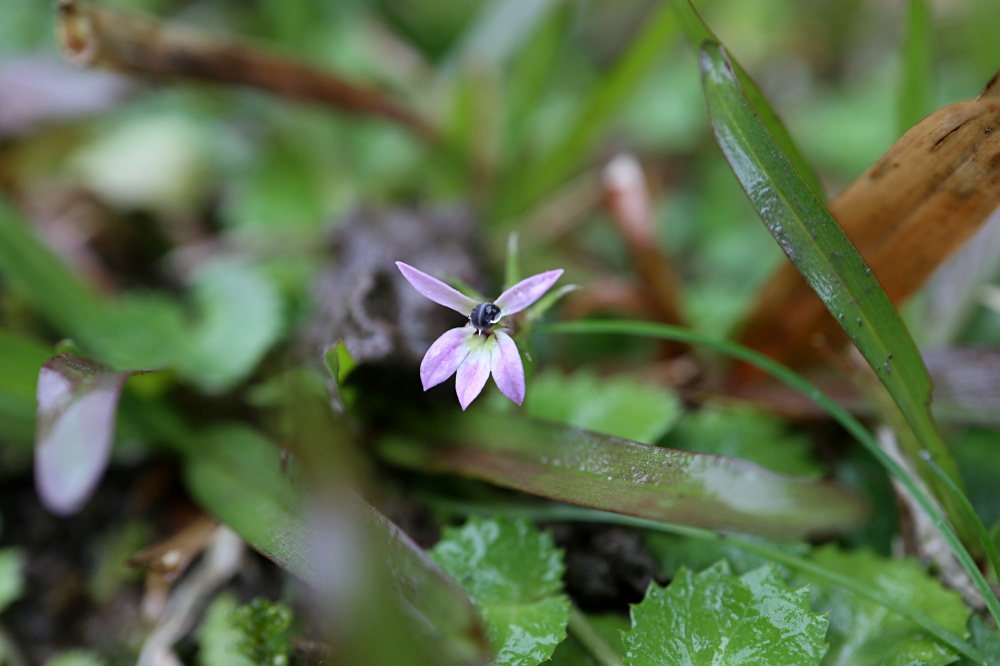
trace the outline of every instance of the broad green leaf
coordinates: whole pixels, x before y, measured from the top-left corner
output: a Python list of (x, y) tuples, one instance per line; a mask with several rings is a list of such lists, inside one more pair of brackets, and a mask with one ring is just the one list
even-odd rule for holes
[(409, 437), (387, 436), (379, 443), (383, 456), (396, 464), (429, 472), (461, 474), (506, 487), (583, 506), (647, 518), (710, 528), (790, 537), (848, 529), (859, 522), (865, 509), (857, 496), (835, 485), (782, 476), (746, 461), (646, 445), (601, 434), (513, 417), (471, 412), (456, 418), (419, 419), (410, 423)]
[(196, 276), (192, 286), (196, 303), (201, 315), (188, 335), (188, 344), (181, 357), (177, 359), (179, 370), (209, 392), (221, 392), (246, 377), (278, 336), (282, 325), (280, 301), (272, 285), (256, 268), (242, 263), (223, 261), (209, 264)]
[(684, 415), (666, 441), (666, 445), (687, 450), (728, 456), (748, 460), (778, 473), (817, 478), (822, 474), (822, 469), (810, 454), (811, 446), (808, 437), (791, 431), (786, 422), (766, 414), (745, 409), (721, 409), (709, 405)]
[[(775, 142), (817, 197), (823, 198), (824, 191), (819, 177), (802, 154), (771, 105), (749, 75), (734, 58), (730, 58), (733, 71), (748, 99), (759, 116), (761, 121), (773, 137)], [(720, 41), (698, 14), (690, 0), (672, 0), (672, 5), (678, 16), (682, 27), (695, 50), (699, 51), (707, 41), (719, 45)]]
[(497, 666), (534, 666), (549, 659), (558, 644), (565, 638), (569, 615), (569, 600), (561, 593), (564, 568), (561, 553), (555, 547), (550, 533), (539, 531), (527, 521), (489, 520), (474, 518), (461, 528), (447, 528), (442, 539), (430, 552), (430, 556), (469, 593), (484, 619), (491, 649)]
[(789, 589), (773, 567), (763, 567), (739, 576), (732, 575), (724, 560), (697, 574), (683, 568), (666, 589), (652, 583), (643, 601), (632, 608), (632, 628), (624, 637), (627, 666), (658, 666), (665, 664), (680, 666), (735, 666), (747, 664), (766, 664), (770, 666), (806, 666), (819, 663), (826, 649), (827, 618), (809, 608), (809, 588)]
[[(750, 105), (728, 59), (719, 45), (705, 42), (702, 51), (703, 84), (716, 137), (726, 157), (758, 213), (789, 259), (806, 279), (875, 372), (927, 452), (951, 478), (958, 479), (957, 468), (940, 437), (930, 412), (931, 380), (913, 340), (887, 295), (828, 210), (799, 176)], [(920, 452), (909, 450), (907, 456), (946, 507), (957, 529), (971, 544), (973, 532), (954, 505), (954, 500), (920, 460)]]
[(681, 410), (680, 402), (674, 393), (661, 388), (645, 384), (625, 376), (599, 377), (594, 373), (583, 370), (570, 375), (563, 375), (552, 370), (534, 375), (525, 403), (525, 410), (530, 416), (546, 421), (572, 426), (648, 444), (656, 443), (679, 418)]
[(39, 371), (37, 389), (38, 416), (35, 455), (35, 474), (36, 490), (43, 505), (50, 511), (59, 515), (70, 515), (80, 510), (97, 485), (110, 459), (118, 401), (128, 373), (114, 372), (87, 359), (66, 354), (60, 354), (48, 360)]
[[(328, 575), (317, 563), (324, 560), (315, 551), (317, 537), (322, 531), (305, 504), (301, 490), (292, 480), (293, 475), (283, 474), (279, 450), (259, 434), (244, 426), (220, 426), (199, 435), (191, 435), (175, 443), (185, 454), (185, 476), (189, 489), (204, 509), (230, 527), (259, 552), (307, 582), (322, 589)], [(485, 651), (482, 629), (469, 600), (423, 553), (405, 534), (367, 503), (358, 497), (353, 506), (345, 509), (355, 512), (365, 524), (372, 549), (367, 555), (383, 563), (398, 594), (423, 628), (433, 627), (444, 632), (446, 643), (440, 655), (444, 663), (478, 663), (479, 654)], [(371, 603), (379, 603), (380, 596), (375, 595)]]
[(932, 46), (933, 30), (931, 8), (928, 0), (909, 0), (905, 35), (902, 54), (902, 79), (898, 97), (897, 128), (900, 134), (904, 133), (932, 111), (933, 71), (933, 55)]
[[(848, 665), (852, 666), (903, 665), (941, 666), (954, 662), (958, 655), (931, 637), (917, 626), (871, 601), (861, 599), (844, 590), (814, 583), (812, 590), (814, 608), (830, 615), (830, 650), (824, 662), (825, 666)], [(851, 577), (924, 614), (955, 634), (962, 636), (971, 613), (957, 593), (944, 587), (915, 561), (880, 558), (865, 550), (847, 552), (830, 545), (814, 551), (810, 559), (816, 564)]]
[(34, 441), (36, 402), (36, 387), (39, 370), (47, 359), (52, 356), (52, 350), (47, 346), (25, 337), (0, 329), (0, 368), (4, 368), (0, 375), (0, 442), (8, 444), (28, 444)]

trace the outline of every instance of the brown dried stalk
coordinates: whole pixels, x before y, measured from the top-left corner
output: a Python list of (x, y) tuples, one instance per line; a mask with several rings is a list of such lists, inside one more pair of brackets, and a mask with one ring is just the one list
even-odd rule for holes
[(159, 77), (183, 77), (233, 85), (254, 87), (292, 100), (316, 103), (354, 114), (376, 116), (396, 121), (426, 139), (433, 139), (437, 134), (429, 123), (380, 90), (354, 83), (306, 64), (270, 53), (251, 45), (222, 39), (173, 24), (71, 0), (59, 0), (57, 34), (65, 57), (76, 65), (106, 68), (137, 75)]

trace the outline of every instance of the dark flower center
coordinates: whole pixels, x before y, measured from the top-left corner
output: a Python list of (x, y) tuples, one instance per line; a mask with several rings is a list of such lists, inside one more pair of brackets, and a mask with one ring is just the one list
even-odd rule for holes
[(501, 311), (499, 307), (492, 303), (482, 303), (474, 307), (470, 315), (470, 322), (480, 333), (487, 332), (501, 319)]

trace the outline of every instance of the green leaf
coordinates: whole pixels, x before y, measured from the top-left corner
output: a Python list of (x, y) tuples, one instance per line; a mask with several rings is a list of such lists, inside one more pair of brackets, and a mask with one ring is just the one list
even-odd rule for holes
[(909, 0), (905, 35), (902, 57), (902, 81), (899, 92), (897, 116), (897, 128), (900, 136), (932, 111), (932, 81), (933, 59), (932, 44), (933, 30), (931, 10), (929, 0)]
[(533, 666), (549, 659), (558, 644), (565, 638), (569, 615), (569, 600), (561, 593), (564, 568), (561, 553), (555, 547), (549, 533), (539, 531), (526, 521), (473, 519), (461, 528), (447, 528), (442, 539), (430, 552), (431, 557), (468, 592), (483, 616), (491, 649), (496, 656), (494, 663), (500, 666)]
[[(219, 426), (200, 434), (190, 434), (174, 444), (185, 453), (185, 476), (190, 491), (204, 509), (234, 530), (256, 550), (303, 580), (321, 589), (328, 574), (321, 570), (313, 544), (322, 530), (308, 511), (300, 490), (283, 471), (278, 448), (250, 428), (235, 426)], [(345, 509), (364, 521), (371, 548), (367, 555), (384, 564), (394, 588), (423, 627), (434, 627), (446, 636), (446, 647), (439, 651), (440, 663), (453, 663), (457, 656), (478, 655), (486, 649), (480, 643), (482, 630), (467, 597), (443, 574), (405, 534), (359, 497), (355, 504)], [(385, 599), (373, 594), (372, 603), (383, 603)]]
[[(870, 601), (859, 598), (844, 590), (817, 583), (813, 587), (813, 607), (830, 615), (830, 631), (828, 636), (831, 646), (824, 664), (828, 666), (844, 665), (861, 666), (919, 664), (925, 666), (940, 666), (954, 662), (958, 655), (912, 623)], [(932, 619), (959, 636), (966, 635), (966, 625), (971, 613), (956, 593), (944, 587), (915, 561), (883, 559), (866, 550), (842, 551), (834, 546), (826, 546), (814, 551), (810, 558), (815, 563), (828, 569), (851, 577)]]
[(0, 368), (4, 368), (0, 375), (0, 442), (8, 444), (28, 444), (34, 442), (36, 401), (36, 387), (39, 371), (43, 364), (52, 354), (51, 348), (28, 338), (0, 329)]
[(644, 600), (632, 608), (632, 629), (624, 636), (628, 666), (657, 666), (668, 664), (681, 666), (763, 664), (771, 666), (806, 666), (819, 663), (826, 649), (824, 639), (828, 622), (824, 616), (810, 610), (808, 588), (788, 589), (773, 567), (763, 567), (739, 576), (732, 575), (724, 560), (697, 574), (682, 569), (667, 588), (651, 585)]
[(106, 666), (107, 662), (95, 654), (81, 650), (73, 650), (59, 654), (45, 662), (45, 666)]
[(528, 419), (470, 411), (453, 418), (413, 419), (408, 424), (408, 437), (388, 435), (378, 442), (382, 455), (395, 464), (434, 473), (460, 474), (502, 486), (583, 506), (652, 519), (718, 529), (791, 537), (849, 529), (860, 521), (865, 509), (857, 496), (834, 484), (778, 475), (746, 461), (646, 445), (593, 432), (541, 423)]
[(665, 444), (682, 449), (745, 459), (782, 474), (818, 478), (823, 470), (812, 457), (810, 451), (811, 446), (808, 437), (790, 430), (784, 421), (766, 414), (746, 409), (724, 409), (708, 406), (696, 411), (685, 414)]
[(236, 597), (230, 593), (222, 593), (213, 600), (206, 609), (204, 618), (198, 630), (199, 646), (197, 657), (199, 666), (254, 666), (254, 662), (249, 660), (237, 651), (236, 644), (243, 636), (241, 631), (232, 625), (230, 618), (237, 605)]
[[(800, 176), (816, 195), (822, 199), (824, 190), (817, 174), (802, 154), (771, 105), (749, 75), (734, 58), (730, 58), (732, 69), (750, 103), (782, 152), (786, 155)], [(680, 20), (681, 25), (693, 47), (698, 50), (707, 42), (719, 44), (719, 40), (696, 11), (690, 0), (672, 0), (672, 5)]]
[(983, 655), (989, 655), (984, 661), (974, 662), (965, 657), (958, 662), (959, 666), (1000, 666), (1000, 631), (993, 627), (989, 627), (979, 616), (973, 616), (970, 621), (969, 626), (971, 634), (970, 643), (977, 648)]
[(582, 370), (570, 375), (562, 375), (552, 370), (534, 375), (525, 404), (525, 410), (530, 416), (543, 420), (586, 429), (649, 444), (656, 442), (675, 424), (681, 412), (680, 402), (674, 393), (661, 388), (642, 383), (626, 376), (599, 377), (593, 372)]
[[(957, 467), (940, 437), (930, 412), (931, 381), (921, 356), (894, 306), (853, 245), (815, 193), (803, 182), (750, 105), (728, 59), (719, 44), (705, 43), (702, 49), (703, 84), (716, 137), (732, 169), (773, 237), (842, 327), (880, 379), (926, 451), (951, 478), (958, 479)], [(925, 468), (918, 451), (906, 450), (906, 455), (946, 506), (949, 516), (966, 543), (973, 543), (973, 531), (940, 481)]]
[(217, 261), (203, 268), (193, 282), (194, 296), (201, 315), (189, 335), (185, 352), (177, 361), (180, 371), (198, 383), (204, 391), (219, 392), (230, 387), (247, 376), (280, 334), (282, 324), (280, 300), (274, 288), (258, 269), (246, 264), (229, 261)]
[(0, 550), (0, 612), (21, 596), (24, 590), (24, 579), (23, 575), (24, 555), (18, 549), (6, 548)]

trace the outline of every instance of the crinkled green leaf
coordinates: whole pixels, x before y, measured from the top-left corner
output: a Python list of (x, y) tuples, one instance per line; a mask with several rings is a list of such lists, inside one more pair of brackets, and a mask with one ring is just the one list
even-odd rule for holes
[(68, 515), (79, 511), (92, 493), (110, 460), (118, 401), (125, 381), (130, 373), (112, 371), (88, 359), (60, 353), (46, 362), (39, 372), (37, 388), (38, 411), (35, 456), (35, 482), (39, 498), (48, 510), (60, 515)]
[(242, 637), (242, 632), (232, 625), (231, 615), (237, 606), (236, 597), (230, 593), (223, 593), (216, 597), (206, 609), (204, 619), (198, 628), (199, 644), (197, 659), (199, 666), (253, 666), (253, 663), (237, 651), (236, 644)]
[(587, 429), (648, 444), (652, 444), (666, 433), (677, 420), (681, 412), (680, 402), (674, 393), (654, 386), (647, 385), (626, 376), (599, 377), (593, 372), (579, 371), (571, 375), (563, 375), (552, 370), (535, 375), (525, 403), (525, 410), (533, 417), (543, 420)]
[(970, 634), (970, 643), (977, 648), (983, 654), (988, 656), (983, 662), (972, 662), (967, 657), (956, 663), (960, 666), (1000, 666), (1000, 630), (987, 626), (985, 622), (977, 616), (973, 616), (969, 624)]
[(678, 666), (766, 664), (770, 666), (806, 666), (819, 663), (826, 649), (824, 640), (828, 619), (810, 609), (808, 588), (789, 589), (773, 567), (763, 567), (737, 577), (731, 573), (724, 560), (697, 574), (683, 568), (667, 588), (650, 585), (644, 600), (632, 608), (632, 629), (624, 636), (628, 666), (658, 666), (669, 664)]
[(219, 261), (206, 266), (195, 278), (193, 285), (195, 301), (202, 314), (190, 333), (186, 350), (177, 361), (180, 370), (207, 391), (216, 392), (225, 390), (248, 375), (279, 334), (282, 325), (280, 300), (274, 288), (258, 269), (246, 264), (228, 261)]
[[(939, 666), (952, 663), (957, 657), (954, 651), (935, 640), (917, 626), (871, 601), (861, 599), (839, 588), (834, 588), (816, 583), (812, 589), (813, 608), (829, 614), (830, 628), (828, 636), (831, 646), (823, 665), (867, 666), (886, 665)], [(832, 545), (815, 550), (810, 559), (826, 568), (864, 582), (905, 605), (924, 614), (958, 636), (966, 635), (966, 626), (970, 613), (958, 594), (944, 587), (915, 561), (881, 558), (866, 550), (842, 551)]]
[(555, 548), (550, 534), (539, 531), (526, 521), (501, 519), (488, 520), (473, 518), (464, 527), (447, 529), (443, 538), (430, 553), (431, 557), (468, 592), (483, 616), (491, 649), (496, 656), (495, 665), (533, 666), (550, 658), (557, 645), (565, 638), (569, 615), (569, 600), (561, 593), (564, 567), (560, 551)]
[(715, 408), (704, 408), (684, 415), (665, 444), (687, 450), (723, 455), (749, 460), (776, 472), (797, 476), (819, 477), (822, 469), (810, 454), (810, 443), (807, 437), (791, 431), (786, 422), (763, 413), (743, 409), (726, 410)]

